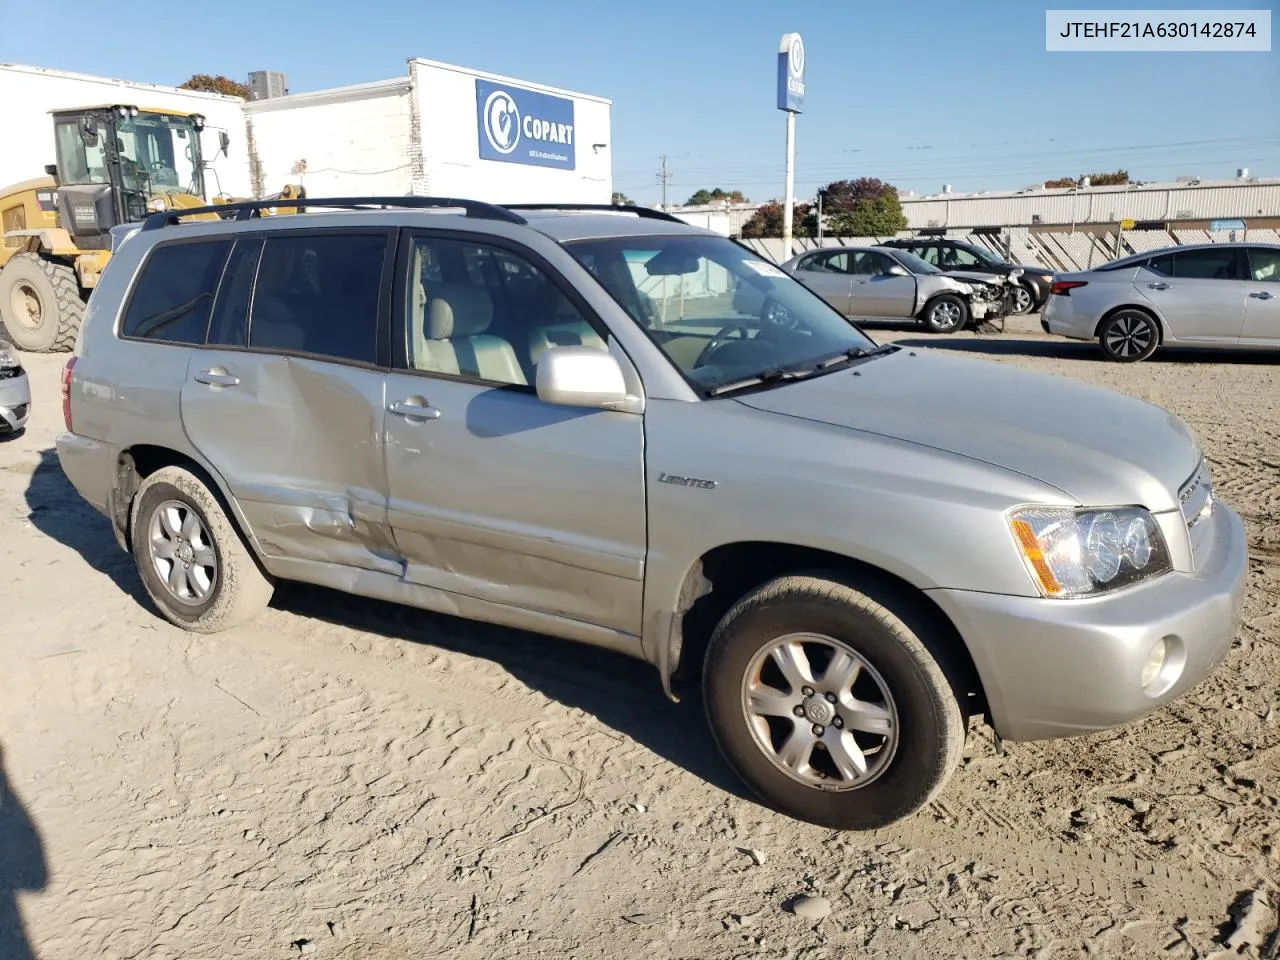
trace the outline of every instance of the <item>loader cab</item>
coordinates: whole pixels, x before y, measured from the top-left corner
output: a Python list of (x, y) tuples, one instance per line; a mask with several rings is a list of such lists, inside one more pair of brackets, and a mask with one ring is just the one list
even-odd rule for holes
[(81, 249), (110, 248), (110, 231), (113, 226), (144, 220), (152, 211), (165, 208), (164, 196), (190, 196), (203, 203), (205, 198), (200, 133), (204, 125), (203, 117), (124, 105), (106, 105), (65, 111), (54, 111), (58, 208), (62, 227), (68, 231)]

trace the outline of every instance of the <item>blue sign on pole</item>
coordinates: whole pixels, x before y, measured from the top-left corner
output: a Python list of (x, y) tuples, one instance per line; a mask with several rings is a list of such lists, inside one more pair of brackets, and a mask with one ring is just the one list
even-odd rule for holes
[(479, 157), (486, 160), (575, 170), (575, 135), (574, 102), (570, 99), (547, 94), (508, 84), (501, 84), (476, 78)]
[(777, 66), (777, 109), (793, 113), (802, 112), (805, 89), (805, 52), (803, 42), (798, 33), (790, 33), (783, 36), (780, 45)]

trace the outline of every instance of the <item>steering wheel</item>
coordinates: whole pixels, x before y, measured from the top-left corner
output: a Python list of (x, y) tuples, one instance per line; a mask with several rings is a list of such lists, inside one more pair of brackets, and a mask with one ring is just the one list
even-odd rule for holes
[(745, 325), (736, 324), (724, 327), (712, 338), (698, 356), (693, 365), (694, 369), (700, 368), (707, 362), (714, 352), (731, 340), (736, 333), (741, 333), (740, 340), (748, 340), (750, 331)]
[(763, 324), (787, 331), (796, 330), (799, 324), (799, 317), (792, 311), (772, 296), (768, 296), (762, 307), (760, 317)]

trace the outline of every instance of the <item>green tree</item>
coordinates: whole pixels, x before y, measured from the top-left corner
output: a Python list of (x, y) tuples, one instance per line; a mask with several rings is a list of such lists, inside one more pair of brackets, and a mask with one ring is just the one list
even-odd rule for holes
[(832, 182), (818, 192), (822, 199), (822, 212), (827, 225), (826, 232), (841, 236), (883, 236), (892, 235), (906, 228), (907, 222), (896, 188), (875, 178), (858, 178)]
[[(763, 204), (743, 225), (741, 234), (743, 238), (780, 238), (783, 234), (784, 204), (777, 202)], [(813, 208), (811, 204), (796, 204), (793, 208), (793, 237), (813, 237), (817, 219), (812, 215)]]
[(1083, 175), (1077, 178), (1066, 177), (1045, 181), (1044, 186), (1049, 189), (1077, 188), (1083, 185), (1084, 179), (1088, 178), (1091, 186), (1101, 186), (1122, 185), (1130, 183), (1130, 176), (1126, 170), (1121, 169), (1111, 172), (1102, 172)]
[(179, 85), (180, 89), (184, 89), (215, 93), (249, 100), (251, 90), (247, 84), (238, 82), (221, 75), (195, 74), (185, 82)]
[(737, 190), (726, 191), (718, 187), (711, 190), (701, 189), (694, 193), (685, 203), (690, 206), (705, 205), (725, 201), (733, 203), (739, 203), (748, 202), (742, 192)]
[(1064, 177), (1051, 180), (1045, 181), (1043, 185), (1046, 189), (1068, 189), (1077, 187), (1077, 179), (1070, 177)]
[(622, 192), (612, 192), (611, 203), (616, 206), (635, 206), (634, 201)]

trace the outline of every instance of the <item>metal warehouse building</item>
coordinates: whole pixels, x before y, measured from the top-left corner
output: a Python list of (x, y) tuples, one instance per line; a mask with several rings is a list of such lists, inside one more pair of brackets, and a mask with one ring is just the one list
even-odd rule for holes
[[(175, 109), (205, 115), (202, 151), (213, 172), (206, 178), (209, 195), (262, 196), (277, 192), (288, 183), (304, 185), (309, 195), (447, 195), (501, 202), (609, 202), (611, 194), (610, 100), (427, 60), (413, 58), (404, 77), (353, 86), (246, 101), (174, 88), (15, 65), (0, 65), (0, 97), (11, 134), (0, 151), (0, 187), (39, 176), (55, 154), (50, 110), (108, 103)], [(219, 133), (225, 131), (232, 141), (225, 155), (219, 153)]]

